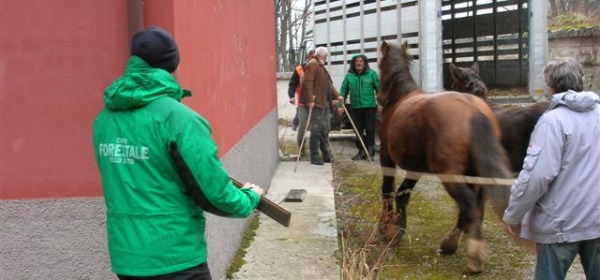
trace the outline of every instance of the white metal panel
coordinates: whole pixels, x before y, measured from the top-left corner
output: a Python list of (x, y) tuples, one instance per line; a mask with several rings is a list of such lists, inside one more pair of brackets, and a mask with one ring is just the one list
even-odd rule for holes
[(397, 12), (396, 10), (393, 10), (389, 11), (385, 11), (381, 13), (381, 27), (380, 25), (381, 31), (381, 36), (397, 35), (398, 34), (397, 17)]
[(346, 41), (359, 40), (361, 37), (361, 28), (360, 17), (354, 17), (346, 20)]
[(377, 17), (380, 15), (373, 13), (375, 14), (369, 14), (364, 16), (364, 30), (365, 38), (370, 37), (376, 37), (377, 35), (378, 24)]
[(418, 6), (410, 6), (412, 7), (403, 8), (401, 12), (401, 18), (402, 22), (401, 27), (401, 33), (409, 33), (418, 32), (420, 23), (419, 20), (419, 13)]
[(421, 73), (420, 61), (419, 60), (415, 60), (417, 61), (414, 61), (411, 69), (411, 73), (414, 79), (419, 86), (421, 86), (421, 77), (420, 73)]
[(332, 77), (332, 81), (335, 88), (339, 90), (343, 81), (343, 79), (347, 71), (347, 70), (344, 69), (343, 65), (331, 65), (328, 70), (329, 70), (330, 76)]
[(337, 10), (333, 11), (330, 11), (329, 16), (331, 18), (333, 18), (339, 16), (343, 16), (343, 10)]
[(330, 42), (340, 42), (344, 40), (344, 30), (343, 21), (339, 20), (341, 21), (334, 21), (330, 22), (330, 39), (329, 37)]
[(397, 2), (398, 1), (380, 1), (380, 6), (382, 9), (385, 8), (389, 7), (396, 6)]
[(336, 8), (341, 6), (344, 5), (344, 1), (329, 1), (329, 5), (330, 9)]
[(314, 20), (317, 21), (322, 20), (326, 20), (328, 18), (327, 13), (320, 13), (322, 14), (318, 14), (314, 15)]
[(360, 6), (356, 6), (354, 7), (346, 8), (346, 14), (360, 13), (359, 12), (361, 11)]

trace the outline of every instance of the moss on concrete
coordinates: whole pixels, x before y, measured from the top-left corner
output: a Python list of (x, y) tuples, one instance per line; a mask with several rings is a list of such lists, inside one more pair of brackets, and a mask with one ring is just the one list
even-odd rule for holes
[(256, 230), (259, 226), (259, 215), (254, 215), (251, 220), (245, 232), (239, 248), (234, 257), (231, 264), (226, 272), (226, 279), (232, 279), (234, 274), (239, 271), (240, 268), (246, 263), (244, 259), (247, 252), (246, 249), (250, 247), (253, 242), (256, 235)]

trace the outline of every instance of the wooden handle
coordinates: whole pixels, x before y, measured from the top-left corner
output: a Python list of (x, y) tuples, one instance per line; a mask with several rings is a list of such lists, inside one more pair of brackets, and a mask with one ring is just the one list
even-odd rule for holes
[[(289, 227), (291, 218), (291, 213), (286, 210), (275, 203), (268, 199), (263, 196), (262, 195), (257, 209), (258, 210), (268, 216), (272, 219), (285, 227)], [(244, 184), (235, 179), (230, 177), (230, 178), (236, 187), (242, 188)]]

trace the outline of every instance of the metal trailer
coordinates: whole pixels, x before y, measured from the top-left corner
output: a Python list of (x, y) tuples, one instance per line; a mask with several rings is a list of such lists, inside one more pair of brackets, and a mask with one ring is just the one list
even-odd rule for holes
[[(531, 95), (537, 99), (545, 99), (549, 94), (545, 86), (542, 74), (547, 52), (546, 10), (545, 1), (519, 0), (365, 0), (316, 0), (313, 7), (312, 26), (308, 28), (305, 47), (324, 46), (328, 48), (330, 55), (327, 66), (335, 86), (339, 88), (349, 67), (348, 62), (355, 53), (364, 53), (369, 59), (369, 66), (378, 72), (377, 62), (380, 58), (378, 47), (384, 41), (401, 43), (407, 41), (415, 58), (412, 73), (415, 79), (425, 91), (432, 92), (444, 90), (444, 69), (450, 62), (466, 65), (471, 63), (492, 60), (490, 79), (492, 86), (511, 86), (503, 83), (493, 84), (497, 81), (514, 81), (505, 77), (511, 69), (505, 65), (519, 65), (521, 75), (515, 86), (526, 87)], [(456, 32), (449, 35), (449, 22), (458, 21), (465, 22), (465, 18), (471, 18), (472, 25), (477, 25), (486, 20), (494, 22), (486, 24), (492, 28), (490, 32), (483, 34), (473, 31), (464, 38), (454, 38)], [(506, 28), (505, 24), (511, 24), (516, 9), (521, 9), (517, 15), (526, 21), (525, 28)], [(503, 37), (516, 37), (516, 40), (495, 40)], [(489, 41), (501, 42), (492, 46), (490, 51)], [(518, 52), (518, 55), (506, 55), (507, 51)], [(509, 29), (509, 34), (499, 33)], [(524, 25), (520, 20), (517, 24)]]

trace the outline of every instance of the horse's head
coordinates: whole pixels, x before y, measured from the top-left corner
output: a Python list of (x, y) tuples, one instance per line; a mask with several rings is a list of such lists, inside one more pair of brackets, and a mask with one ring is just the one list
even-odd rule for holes
[(451, 75), (453, 80), (452, 90), (465, 93), (469, 93), (479, 97), (485, 100), (487, 95), (488, 90), (485, 84), (479, 75), (479, 67), (478, 63), (474, 62), (469, 68), (463, 67), (459, 67), (451, 63), (449, 66)]
[(409, 47), (406, 41), (403, 44), (399, 45), (384, 42), (381, 47), (382, 58), (379, 63), (380, 75), (382, 85), (380, 98), (384, 105), (385, 106), (390, 105), (396, 101), (402, 96), (418, 88), (410, 72), (413, 58), (408, 52)]
[(413, 58), (408, 52), (409, 47), (406, 41), (403, 44), (399, 45), (388, 43), (384, 41), (381, 46), (382, 58), (379, 63), (379, 67), (382, 74), (382, 79), (387, 78), (387, 76), (392, 75), (400, 71), (410, 71), (411, 63), (412, 65)]

